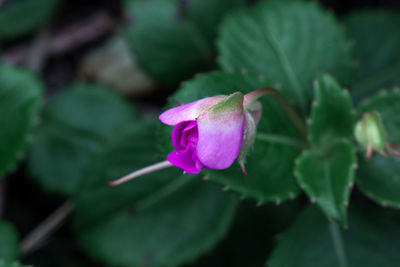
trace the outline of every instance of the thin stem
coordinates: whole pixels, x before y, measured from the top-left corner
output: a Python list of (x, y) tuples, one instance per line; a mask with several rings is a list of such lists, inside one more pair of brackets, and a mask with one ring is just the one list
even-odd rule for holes
[(49, 28), (45, 27), (37, 34), (32, 42), (28, 56), (26, 59), (26, 63), (25, 64), (27, 68), (37, 73), (38, 73), (42, 70), (45, 60), (47, 56), (47, 52), (50, 38)]
[(64, 221), (71, 212), (73, 208), (73, 206), (70, 200), (67, 200), (55, 211), (41, 223), (30, 233), (22, 240), (21, 244), (21, 248), (22, 254), (27, 254), (37, 249), (42, 241), (46, 237), (53, 232), (62, 225)]
[(248, 106), (261, 96), (269, 94), (273, 96), (279, 103), (293, 123), (298, 130), (302, 135), (305, 140), (307, 139), (307, 131), (305, 126), (302, 120), (297, 114), (286, 99), (280, 92), (273, 88), (262, 88), (245, 95), (244, 104), (246, 108)]
[(115, 186), (125, 182), (143, 175), (157, 171), (163, 169), (174, 166), (173, 164), (172, 164), (168, 161), (164, 161), (146, 167), (142, 169), (135, 171), (125, 176), (114, 181), (109, 182), (108, 184), (111, 186)]
[(258, 132), (256, 138), (263, 141), (271, 143), (286, 145), (301, 149), (305, 148), (305, 145), (301, 142), (295, 139), (285, 136), (277, 135), (273, 134), (269, 134), (263, 133)]
[(343, 242), (338, 224), (332, 221), (329, 225), (330, 231), (336, 254), (338, 258), (338, 261), (339, 267), (349, 267), (348, 262), (344, 247)]

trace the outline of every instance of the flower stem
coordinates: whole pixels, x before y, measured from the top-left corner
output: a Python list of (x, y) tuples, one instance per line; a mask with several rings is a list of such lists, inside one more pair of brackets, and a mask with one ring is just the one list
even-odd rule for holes
[(107, 183), (111, 186), (115, 186), (128, 181), (130, 180), (146, 174), (150, 173), (163, 169), (174, 166), (173, 164), (172, 164), (168, 161), (164, 161), (146, 167), (139, 170), (133, 172), (125, 176), (114, 181), (109, 182)]
[(329, 223), (330, 232), (334, 246), (335, 251), (338, 258), (338, 266), (341, 267), (349, 267), (348, 263), (347, 258), (344, 247), (343, 242), (338, 224), (334, 222)]
[(255, 101), (260, 97), (266, 95), (270, 94), (271, 95), (276, 99), (287, 114), (295, 126), (305, 139), (307, 139), (307, 131), (305, 126), (302, 120), (297, 114), (286, 99), (280, 92), (273, 88), (262, 88), (245, 95), (244, 102), (244, 104), (245, 108), (252, 104)]
[(22, 240), (21, 245), (21, 249), (23, 256), (37, 249), (40, 245), (44, 238), (45, 238), (50, 234), (56, 230), (64, 221), (71, 212), (73, 207), (71, 200), (67, 200), (53, 213), (41, 223), (30, 233)]

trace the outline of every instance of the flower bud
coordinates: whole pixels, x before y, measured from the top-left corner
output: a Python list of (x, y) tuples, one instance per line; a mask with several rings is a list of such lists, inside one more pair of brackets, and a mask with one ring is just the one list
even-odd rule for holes
[(159, 118), (164, 124), (175, 126), (172, 136), (172, 142), (175, 149), (168, 157), (169, 162), (189, 173), (199, 173), (203, 168), (216, 169), (225, 169), (231, 166), (234, 161), (238, 158), (242, 170), (247, 175), (244, 166), (245, 158), (247, 153), (253, 145), (256, 133), (256, 127), (261, 115), (261, 104), (255, 100), (255, 97), (247, 97), (239, 92), (228, 95), (221, 95), (202, 99), (170, 109), (161, 114)]
[(357, 141), (361, 146), (365, 148), (367, 152), (366, 159), (369, 160), (373, 154), (377, 152), (384, 156), (386, 156), (385, 150), (386, 151), (395, 156), (398, 156), (398, 153), (395, 149), (396, 145), (392, 145), (389, 140), (389, 137), (381, 117), (380, 112), (375, 111), (364, 113), (361, 119), (357, 123), (355, 129), (355, 137)]

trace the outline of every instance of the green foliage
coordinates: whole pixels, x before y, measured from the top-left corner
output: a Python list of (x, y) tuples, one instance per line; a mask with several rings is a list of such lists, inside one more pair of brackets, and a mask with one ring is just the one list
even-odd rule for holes
[(352, 67), (350, 51), (350, 46), (342, 30), (337, 24), (333, 16), (325, 11), (316, 2), (290, 1), (263, 1), (251, 8), (241, 10), (231, 15), (222, 23), (218, 45), (220, 57), (219, 62), (224, 69), (245, 69), (252, 73), (265, 75), (268, 80), (281, 87), (284, 95), (292, 102), (296, 102), (304, 111), (312, 96), (311, 85), (317, 74), (323, 72), (329, 72), (343, 84), (349, 85), (352, 74)]
[(355, 41), (355, 56), (357, 60), (357, 71), (356, 80), (352, 88), (352, 94), (358, 100), (373, 93), (382, 88), (388, 88), (399, 85), (400, 81), (400, 21), (400, 12), (388, 10), (371, 10), (359, 11), (352, 13), (345, 18), (348, 34)]
[(14, 226), (7, 222), (6, 221), (0, 220), (0, 266), (2, 266), (1, 260), (7, 261), (11, 261), (16, 259), (19, 253), (18, 235)]
[(314, 82), (315, 100), (313, 103), (311, 117), (308, 122), (309, 138), (312, 146), (321, 148), (329, 145), (331, 141), (337, 138), (352, 138), (356, 115), (353, 109), (351, 99), (348, 91), (342, 90), (340, 86), (334, 78), (327, 75), (322, 75)]
[(47, 22), (50, 18), (59, 2), (59, 0), (20, 0), (18, 1), (13, 1), (9, 4), (5, 4), (5, 6), (0, 8), (0, 41), (6, 39), (14, 38), (27, 33), (42, 25)]
[[(248, 155), (246, 167), (250, 177), (244, 175), (236, 162), (228, 170), (204, 170), (202, 174), (212, 181), (224, 186), (224, 190), (236, 192), (245, 198), (255, 199), (261, 204), (265, 202), (280, 202), (290, 198), (294, 198), (299, 192), (292, 174), (295, 159), (300, 152), (298, 147), (294, 147), (293, 144), (301, 143), (298, 133), (276, 100), (271, 96), (266, 96), (259, 100), (263, 105), (263, 115), (258, 126), (258, 137), (253, 149)], [(222, 94), (227, 95), (237, 91), (245, 93), (268, 86), (269, 83), (253, 75), (237, 73), (214, 72), (200, 75), (196, 79), (186, 82), (181, 89), (171, 96), (171, 100), (168, 106), (169, 109), (174, 106), (173, 100), (188, 103), (209, 96)], [(162, 148), (162, 158), (166, 159), (168, 153), (173, 151), (171, 137), (172, 127), (163, 125), (160, 132)]]
[(349, 216), (349, 230), (345, 231), (340, 231), (333, 223), (329, 223), (316, 209), (309, 207), (300, 215), (292, 226), (286, 231), (278, 236), (278, 243), (276, 248), (268, 262), (268, 266), (275, 267), (307, 267), (314, 266), (335, 267), (340, 266), (363, 267), (369, 267), (380, 266), (393, 267), (397, 266), (400, 259), (400, 255), (397, 248), (400, 246), (400, 231), (398, 225), (382, 211), (378, 211), (371, 208), (368, 209), (356, 207), (350, 209)]
[(107, 141), (126, 124), (137, 117), (136, 113), (131, 106), (119, 95), (101, 86), (82, 83), (76, 83), (52, 100), (43, 112), (43, 122), (40, 128), (30, 154), (29, 161), (29, 168), (35, 179), (48, 191), (64, 194), (70, 194), (74, 192), (84, 165), (93, 154), (105, 145)]
[[(285, 0), (124, 0), (110, 4), (121, 12), (103, 12), (103, 3), (96, 3), (99, 13), (87, 20), (80, 15), (81, 5), (60, 4), (61, 0), (0, 0), (0, 44), (5, 47), (4, 60), (27, 66), (33, 53), (46, 67), (39, 74), (49, 87), (49, 100), (39, 118), (44, 91), (43, 81), (30, 72), (0, 63), (0, 178), (7, 178), (24, 156), (28, 143), (33, 140), (28, 160), (10, 180), (0, 180), (0, 215), (21, 228), (0, 219), (0, 267), (24, 267), (17, 262), (20, 252), (24, 264), (39, 266), (233, 266), (260, 266), (266, 264), (271, 267), (394, 267), (399, 265), (400, 230), (397, 210), (380, 210), (364, 198), (364, 194), (381, 205), (400, 209), (400, 158), (394, 156), (400, 148), (400, 64), (400, 13), (390, 10), (360, 10), (343, 16), (343, 26), (338, 23), (334, 13), (323, 8), (317, 1)], [(154, 118), (161, 113), (159, 101), (168, 98), (166, 109), (216, 95), (230, 95), (224, 101), (206, 109), (208, 117), (229, 109), (236, 111), (245, 101), (254, 118), (247, 114), (243, 140), (238, 158), (229, 168), (223, 170), (203, 169), (199, 175), (186, 174), (165, 160), (174, 149), (171, 136), (174, 128)], [(63, 205), (45, 221), (67, 226), (57, 232), (48, 225), (40, 230), (44, 237), (50, 237), (50, 246), (33, 245), (36, 254), (19, 241), (18, 232), (26, 234), (54, 208), (60, 197), (68, 197), (68, 209)], [(130, 99), (100, 85), (82, 82), (60, 89), (77, 75), (121, 88)], [(141, 168), (154, 170), (122, 185), (111, 186), (109, 182)], [(40, 28), (51, 29), (51, 38), (36, 43), (29, 34)], [(104, 31), (117, 38), (90, 56), (83, 55), (102, 42)], [(253, 105), (248, 104), (246, 94), (262, 88), (253, 94), (269, 91)], [(134, 103), (136, 99), (151, 120), (140, 119)], [(303, 197), (291, 201), (303, 191), (316, 207), (305, 207)], [(71, 61), (73, 67), (79, 66), (80, 71), (69, 70), (64, 78), (64, 60)], [(365, 148), (380, 153), (365, 161)], [(179, 88), (169, 98), (163, 89), (173, 90), (180, 83)], [(216, 68), (217, 63), (221, 69), (197, 75), (187, 81), (194, 74)], [(190, 131), (190, 142), (197, 142), (193, 127)], [(350, 197), (354, 181), (360, 189)], [(60, 19), (54, 15), (58, 6), (62, 7)], [(221, 120), (215, 127), (229, 128)], [(165, 169), (153, 168), (160, 160)], [(359, 103), (357, 113), (353, 108), (353, 101)], [(44, 190), (38, 190), (33, 182), (37, 182)], [(394, 89), (377, 93), (383, 87)], [(241, 171), (245, 165), (249, 178)], [(64, 49), (56, 49), (62, 42)]]
[(30, 265), (23, 265), (17, 262), (8, 262), (1, 260), (0, 261), (0, 267), (34, 267)]
[(347, 213), (346, 207), (349, 203), (350, 190), (353, 185), (354, 179), (354, 171), (356, 162), (355, 151), (353, 144), (346, 140), (340, 140), (334, 142), (331, 146), (329, 153), (322, 153), (317, 150), (307, 150), (297, 159), (295, 172), (299, 183), (314, 204), (315, 201), (327, 217), (346, 225)]
[(155, 136), (151, 134), (154, 130), (154, 124), (134, 124), (128, 128), (97, 157), (89, 165), (76, 199), (76, 211), (75, 222), (81, 245), (88, 253), (100, 262), (116, 266), (141, 266), (145, 265), (160, 266), (176, 266), (185, 262), (192, 260), (213, 247), (218, 240), (226, 233), (234, 215), (236, 201), (228, 194), (222, 192), (216, 187), (200, 180), (194, 176), (180, 174), (181, 170), (175, 168), (154, 173), (118, 187), (110, 188), (106, 182), (115, 179), (133, 170), (155, 163), (156, 153)]
[(0, 145), (0, 179), (10, 171), (15, 168), (16, 163), (22, 159), (24, 150), (31, 136), (33, 128), (36, 123), (42, 97), (43, 86), (36, 76), (31, 73), (24, 70), (5, 65), (0, 65)]
[(348, 205), (350, 190), (353, 184), (356, 162), (355, 149), (353, 144), (349, 140), (353, 134), (355, 113), (352, 109), (351, 100), (349, 94), (341, 89), (339, 85), (332, 77), (324, 75), (320, 77), (314, 84), (315, 92), (315, 102), (313, 103), (311, 117), (308, 123), (308, 131), (312, 148), (304, 152), (297, 160), (295, 172), (301, 187), (306, 191), (312, 202), (316, 202), (317, 204), (328, 217), (346, 225), (346, 206)]
[(161, 0), (143, 1), (145, 0), (131, 1), (127, 0), (124, 4), (132, 19), (132, 25), (126, 28), (125, 33), (131, 47), (141, 66), (159, 82), (169, 85), (174, 84), (190, 76), (197, 71), (202, 70), (212, 65), (214, 60), (214, 53), (213, 40), (215, 37), (215, 29), (221, 18), (224, 14), (233, 8), (243, 4), (245, 0), (225, 0), (221, 1), (207, 0), (197, 0), (189, 1), (185, 4), (177, 1)]
[[(389, 155), (386, 157), (379, 155), (375, 155), (367, 162), (362, 158), (359, 162), (359, 169), (357, 173), (356, 181), (361, 191), (376, 201), (384, 206), (388, 205), (396, 208), (400, 208), (400, 183), (400, 159)], [(359, 115), (361, 116), (363, 112), (372, 111), (376, 111), (380, 112), (384, 124), (387, 130), (389, 136), (389, 140), (396, 143), (400, 143), (400, 93), (400, 89), (395, 89), (388, 91), (383, 91), (364, 101), (359, 108)], [(365, 158), (364, 153), (360, 157)]]

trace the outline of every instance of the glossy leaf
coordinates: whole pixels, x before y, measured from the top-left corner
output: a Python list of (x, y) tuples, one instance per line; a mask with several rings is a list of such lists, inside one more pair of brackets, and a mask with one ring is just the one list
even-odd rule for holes
[(328, 218), (332, 219), (346, 226), (347, 214), (347, 207), (349, 203), (350, 190), (353, 185), (355, 172), (356, 160), (354, 145), (345, 139), (336, 141), (332, 144), (328, 153), (326, 151), (322, 152), (316, 149), (306, 151), (300, 156), (296, 162), (296, 166), (295, 173), (297, 177), (299, 185), (303, 188), (313, 203), (318, 205)]
[(350, 96), (348, 91), (342, 89), (335, 79), (328, 75), (322, 75), (314, 82), (315, 96), (315, 100), (313, 103), (311, 117), (308, 121), (308, 128), (310, 141), (312, 145), (320, 149), (322, 147), (328, 147), (336, 138), (352, 138), (355, 122), (356, 113), (353, 109)]
[(16, 259), (19, 253), (19, 250), (18, 235), (14, 226), (9, 223), (5, 221), (0, 220), (0, 267), (1, 265), (1, 260), (7, 261), (11, 261)]
[(82, 83), (78, 83), (68, 88), (62, 93), (54, 98), (45, 109), (43, 113), (43, 122), (40, 128), (30, 154), (29, 161), (29, 168), (35, 179), (48, 191), (63, 194), (70, 194), (74, 192), (84, 165), (93, 154), (103, 147), (106, 142), (126, 124), (136, 118), (136, 113), (130, 104), (123, 100), (121, 96), (100, 86)]
[[(299, 192), (292, 173), (295, 158), (299, 155), (302, 144), (297, 131), (277, 101), (271, 96), (265, 96), (260, 100), (263, 106), (263, 114), (258, 127), (258, 135), (254, 147), (250, 152), (247, 158), (246, 168), (250, 177), (244, 176), (236, 161), (228, 170), (205, 170), (201, 173), (211, 181), (223, 186), (225, 190), (233, 191), (245, 198), (252, 198), (261, 204), (265, 202), (280, 202), (296, 196)], [(205, 97), (223, 94), (227, 95), (239, 91), (246, 93), (259, 88), (267, 87), (269, 83), (258, 77), (253, 75), (237, 73), (213, 72), (203, 74), (194, 79), (184, 83), (183, 87), (170, 97), (171, 101), (167, 107), (170, 108), (176, 105), (174, 99), (183, 103), (188, 103)], [(173, 151), (171, 139), (172, 127), (163, 125), (160, 132), (160, 138), (162, 146), (162, 160), (166, 159), (167, 155)]]
[(352, 75), (351, 48), (343, 32), (331, 14), (321, 8), (316, 2), (296, 1), (262, 1), (253, 7), (236, 12), (225, 19), (220, 29), (220, 37), (218, 41), (218, 48), (220, 56), (219, 63), (225, 69), (244, 69), (252, 73), (265, 75), (268, 80), (282, 87), (283, 93), (290, 101), (294, 101), (305, 110), (312, 97), (312, 81), (320, 72), (329, 72), (343, 84), (348, 85)]
[(340, 266), (363, 267), (371, 267), (380, 266), (393, 267), (397, 266), (400, 259), (400, 255), (397, 248), (400, 246), (400, 231), (398, 225), (382, 211), (378, 211), (370, 208), (368, 209), (356, 207), (350, 209), (349, 224), (349, 230), (345, 231), (337, 228), (333, 224), (328, 222), (315, 208), (308, 207), (297, 219), (293, 225), (286, 231), (279, 236), (277, 246), (268, 262), (268, 266), (275, 267), (306, 267), (313, 266), (336, 267)]
[(59, 2), (59, 0), (20, 0), (18, 1), (11, 1), (0, 8), (0, 40), (17, 37), (19, 35), (25, 34), (46, 23), (50, 18)]
[(189, 175), (182, 175), (180, 169), (174, 168), (153, 173), (120, 186), (111, 188), (107, 185), (107, 181), (115, 179), (120, 176), (132, 171), (155, 163), (156, 155), (156, 148), (154, 132), (154, 124), (149, 125), (136, 123), (128, 128), (97, 157), (90, 163), (76, 199), (76, 212), (75, 221), (80, 243), (85, 251), (99, 262), (115, 266), (141, 266), (145, 265), (160, 266), (176, 266), (193, 259), (212, 248), (221, 237), (227, 232), (234, 215), (236, 200), (230, 195), (223, 192), (213, 185), (203, 182), (197, 177)]
[(382, 88), (389, 88), (399, 85), (400, 81), (400, 20), (400, 11), (386, 10), (367, 9), (365, 10), (357, 11), (350, 14), (344, 19), (349, 37), (354, 41), (355, 47), (354, 51), (357, 62), (356, 80), (352, 88), (352, 95), (358, 100), (372, 94)]
[[(379, 155), (374, 155), (367, 163), (365, 160), (365, 152), (360, 153), (359, 168), (356, 181), (361, 191), (382, 205), (400, 208), (400, 159), (390, 155), (386, 157)], [(381, 114), (383, 122), (387, 130), (391, 142), (400, 143), (400, 89), (395, 89), (388, 91), (383, 91), (364, 101), (359, 108), (359, 115), (361, 116), (363, 112), (372, 111), (377, 111)]]
[(179, 1), (158, 0), (148, 1), (139, 0), (137, 1), (125, 1), (125, 6), (128, 11), (133, 24), (125, 29), (127, 39), (140, 65), (154, 78), (159, 82), (168, 85), (176, 83), (184, 79), (189, 77), (198, 71), (208, 68), (214, 64), (214, 50), (213, 43), (215, 36), (216, 27), (224, 14), (233, 8), (242, 4), (244, 0), (227, 0), (219, 1), (207, 0)]
[(39, 79), (31, 73), (24, 70), (5, 65), (0, 65), (0, 143), (0, 178), (15, 168), (16, 164), (24, 155), (24, 150), (32, 134), (33, 129), (36, 123), (42, 99), (43, 85)]

